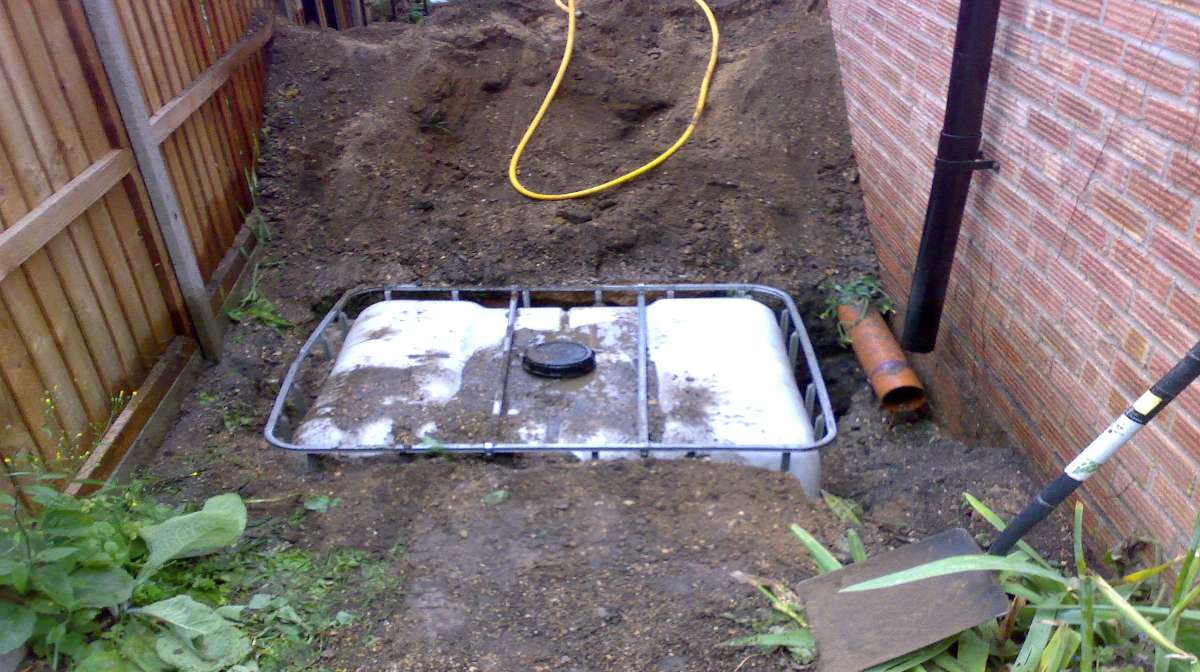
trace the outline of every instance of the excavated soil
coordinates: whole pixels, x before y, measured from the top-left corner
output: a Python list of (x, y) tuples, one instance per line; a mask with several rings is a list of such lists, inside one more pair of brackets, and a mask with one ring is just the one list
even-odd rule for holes
[[(970, 448), (941, 436), (929, 421), (898, 424), (878, 411), (855, 363), (820, 319), (822, 277), (875, 270), (846, 126), (829, 23), (821, 8), (796, 0), (717, 0), (713, 4), (725, 36), (709, 108), (693, 141), (661, 169), (627, 186), (581, 202), (533, 202), (516, 194), (506, 182), (507, 159), (545, 92), (564, 45), (566, 19), (550, 0), (478, 0), (441, 6), (422, 24), (383, 24), (341, 33), (296, 27), (280, 29), (271, 48), (269, 103), (259, 175), (261, 211), (271, 232), (258, 287), (296, 327), (281, 332), (251, 323), (231, 327), (222, 363), (206, 368), (151, 469), (192, 499), (233, 488), (249, 498), (283, 502), (254, 508), (254, 515), (288, 517), (297, 495), (323, 493), (342, 500), (328, 514), (304, 517), (288, 539), (309, 548), (403, 549), (404, 590), (357, 607), (362, 617), (329, 641), (321, 663), (334, 670), (478, 671), (714, 671), (788, 669), (785, 658), (716, 646), (749, 630), (734, 620), (753, 616), (763, 602), (733, 571), (797, 581), (813, 572), (785, 525), (800, 522), (837, 548), (845, 529), (823, 504), (806, 502), (796, 482), (780, 474), (694, 460), (582, 464), (566, 457), (346, 461), (313, 473), (267, 446), (260, 431), (288, 362), (335, 299), (351, 287), (375, 283), (418, 283), (426, 286), (709, 281), (761, 282), (792, 292), (807, 319), (840, 417), (841, 437), (826, 453), (826, 486), (866, 505), (865, 539), (873, 552), (958, 524), (983, 531), (959, 504), (965, 489), (1009, 512), (1031, 492), (1019, 458), (1006, 447)], [(671, 143), (688, 121), (708, 48), (706, 25), (691, 0), (584, 1), (576, 62), (522, 169), (529, 186), (548, 191), (586, 187), (637, 166)], [(1038, 543), (1059, 556), (1065, 540), (1057, 526), (1044, 529)]]

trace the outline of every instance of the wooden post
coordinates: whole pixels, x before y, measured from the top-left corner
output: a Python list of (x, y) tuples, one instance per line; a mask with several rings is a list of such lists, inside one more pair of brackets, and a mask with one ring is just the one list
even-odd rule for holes
[(361, 0), (350, 0), (352, 19), (353, 26), (358, 27), (365, 26), (364, 13)]
[(158, 223), (201, 348), (206, 358), (214, 361), (219, 360), (222, 346), (222, 327), (211, 306), (195, 252), (166, 163), (151, 126), (144, 95), (112, 0), (82, 0), (106, 72), (110, 82)]

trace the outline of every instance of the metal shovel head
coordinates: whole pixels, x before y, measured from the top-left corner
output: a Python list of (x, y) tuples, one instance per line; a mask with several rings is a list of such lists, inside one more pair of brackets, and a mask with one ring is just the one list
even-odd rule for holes
[(983, 552), (965, 529), (954, 529), (870, 559), (800, 583), (795, 591), (803, 603), (816, 642), (819, 672), (858, 672), (959, 633), (1005, 614), (1009, 607), (1009, 600), (991, 572), (965, 572), (872, 591), (841, 593), (842, 588), (944, 558)]

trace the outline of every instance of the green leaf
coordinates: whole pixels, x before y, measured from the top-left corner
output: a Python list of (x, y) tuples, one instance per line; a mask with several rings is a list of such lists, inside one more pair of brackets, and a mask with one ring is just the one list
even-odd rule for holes
[(986, 672), (986, 667), (989, 654), (989, 644), (973, 630), (967, 630), (959, 635), (957, 650), (957, 662), (964, 672)]
[(62, 538), (70, 538), (86, 536), (90, 531), (95, 519), (79, 510), (71, 510), (53, 509), (44, 512), (39, 529), (49, 537)]
[(881, 664), (868, 668), (867, 672), (904, 672), (920, 666), (924, 663), (941, 655), (957, 640), (954, 636), (918, 650)]
[[(993, 511), (984, 503), (968, 493), (964, 493), (963, 497), (971, 507), (998, 531), (1004, 531), (1007, 526), (1000, 516)], [(1024, 541), (1017, 541), (1017, 547), (1036, 562), (1046, 568), (1052, 567), (1031, 545)]]
[(867, 553), (862, 541), (857, 531), (851, 528), (847, 530), (846, 536), (851, 555), (855, 563), (867, 561)]
[(121, 654), (135, 665), (138, 672), (168, 672), (169, 669), (156, 652), (156, 635), (149, 627), (139, 621), (131, 621), (120, 640), (119, 647)]
[(228, 623), (212, 609), (184, 594), (169, 599), (160, 601), (141, 608), (131, 609), (130, 613), (154, 619), (170, 626), (188, 638), (192, 638), (214, 633)]
[(315, 495), (306, 497), (303, 501), (303, 505), (306, 510), (324, 514), (333, 508), (340, 504), (340, 498), (334, 498), (323, 494), (321, 495)]
[(844, 522), (860, 526), (862, 524), (860, 518), (862, 514), (862, 509), (859, 504), (851, 500), (839, 497), (825, 490), (821, 490), (822, 496), (826, 504), (835, 515)]
[(70, 576), (75, 598), (72, 608), (110, 608), (126, 603), (131, 599), (135, 585), (133, 577), (122, 568), (82, 568), (73, 572)]
[(1033, 619), (1026, 634), (1024, 642), (1012, 667), (1012, 672), (1030, 672), (1041, 658), (1054, 630), (1054, 619), (1063, 599), (1067, 598), (1065, 593), (1059, 593), (1047, 600), (1035, 612)]
[(1169, 640), (1106, 581), (1100, 575), (1094, 575), (1095, 585), (1103, 596), (1118, 610), (1123, 618), (1145, 634), (1158, 646), (1171, 652), (1179, 655), (1191, 663), (1197, 662), (1197, 657), (1181, 649)]
[(140, 533), (149, 550), (149, 556), (138, 577), (138, 583), (144, 582), (166, 563), (172, 560), (208, 554), (235, 543), (244, 531), (246, 523), (246, 508), (241, 498), (235, 492), (208, 499), (201, 511), (176, 517), (159, 524), (143, 528)]
[(1017, 557), (1001, 557), (985, 554), (977, 554), (951, 557), (927, 563), (911, 569), (898, 572), (844, 588), (839, 592), (857, 592), (897, 586), (931, 578), (971, 571), (998, 571), (1044, 578), (1069, 587), (1073, 584), (1073, 580)]
[(57, 562), (68, 558), (78, 553), (79, 549), (76, 547), (53, 547), (40, 550), (34, 557), (34, 561), (47, 564)]
[(130, 663), (118, 652), (106, 649), (94, 652), (87, 656), (74, 668), (75, 672), (141, 672), (137, 667)]
[(173, 666), (183, 672), (219, 672), (243, 661), (252, 652), (249, 640), (239, 630), (228, 623), (223, 621), (223, 626), (211, 633), (197, 639), (194, 643), (181, 637), (176, 633), (163, 633), (157, 638), (155, 649), (158, 656), (169, 666)]
[(795, 629), (781, 632), (763, 633), (734, 639), (723, 642), (720, 646), (737, 647), (759, 647), (767, 649), (786, 648), (794, 655), (801, 657), (806, 657), (810, 660), (815, 657), (816, 649), (815, 640), (810, 632), (804, 629)]
[(1080, 643), (1080, 637), (1070, 626), (1063, 624), (1057, 628), (1043, 652), (1036, 672), (1062, 672), (1068, 668)]
[(804, 545), (817, 566), (819, 573), (824, 574), (842, 568), (842, 564), (808, 531), (798, 525), (792, 524), (789, 529)]
[(271, 603), (273, 599), (273, 595), (260, 593), (252, 596), (252, 597), (246, 607), (251, 610), (261, 610), (267, 608)]
[(74, 588), (69, 573), (59, 565), (37, 565), (32, 569), (31, 576), (34, 587), (50, 599), (58, 604), (70, 608), (75, 602)]
[(509, 498), (509, 492), (503, 489), (499, 489), (488, 493), (481, 498), (483, 504), (490, 506), (501, 504)]
[(0, 602), (0, 655), (6, 654), (24, 645), (33, 634), (36, 618), (36, 614), (29, 608), (8, 602)]

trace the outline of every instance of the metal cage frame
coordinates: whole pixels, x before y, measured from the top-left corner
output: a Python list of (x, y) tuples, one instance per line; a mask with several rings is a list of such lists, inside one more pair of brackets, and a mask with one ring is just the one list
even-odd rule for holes
[[(837, 434), (836, 419), (811, 341), (793, 299), (784, 291), (758, 284), (640, 284), (554, 287), (460, 288), (433, 288), (405, 285), (367, 287), (346, 292), (333, 306), (301, 348), (287, 372), (264, 429), (265, 439), (274, 447), (311, 456), (399, 453), (445, 452), (491, 454), (538, 452), (591, 452), (594, 458), (601, 452), (637, 452), (644, 455), (652, 451), (695, 453), (732, 452), (781, 452), (781, 468), (787, 471), (791, 453), (815, 452), (833, 441)], [(520, 309), (538, 306), (578, 307), (588, 305), (636, 306), (639, 310), (638, 347), (638, 443), (606, 445), (559, 443), (451, 443), (431, 445), (394, 444), (351, 447), (327, 447), (292, 444), (291, 430), (306, 416), (310, 402), (298, 382), (303, 368), (319, 357), (331, 368), (337, 354), (330, 330), (341, 328), (343, 340), (352, 323), (348, 311), (356, 314), (373, 303), (397, 298), (489, 302), (508, 306), (508, 331), (503, 345), (505, 369), (493, 408), (493, 416), (506, 413), (507, 374), (513, 357), (515, 323)], [(804, 385), (804, 402), (813, 427), (814, 441), (807, 443), (769, 445), (675, 444), (650, 441), (648, 395), (649, 388), (646, 307), (651, 299), (699, 297), (734, 296), (752, 298), (770, 306), (771, 300), (781, 306), (776, 313), (798, 388)], [(576, 295), (587, 302), (564, 302), (563, 297)], [(625, 303), (611, 303), (620, 297)]]

